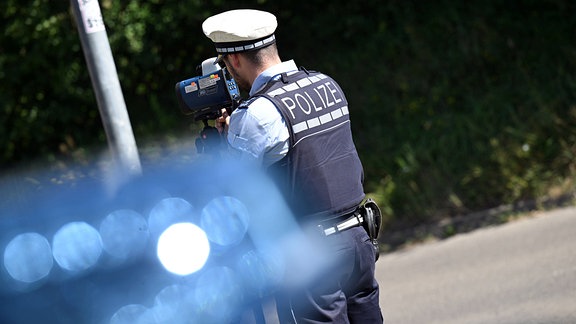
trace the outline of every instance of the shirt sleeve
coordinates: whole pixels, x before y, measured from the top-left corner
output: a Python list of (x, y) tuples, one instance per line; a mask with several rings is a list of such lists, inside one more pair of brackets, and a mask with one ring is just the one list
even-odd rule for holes
[(288, 152), (288, 141), (289, 135), (284, 121), (280, 113), (271, 101), (265, 98), (258, 98), (245, 109), (243, 108), (237, 109), (232, 113), (227, 138), (229, 143), (232, 148), (240, 152), (242, 160), (254, 161), (267, 166), (281, 159)]

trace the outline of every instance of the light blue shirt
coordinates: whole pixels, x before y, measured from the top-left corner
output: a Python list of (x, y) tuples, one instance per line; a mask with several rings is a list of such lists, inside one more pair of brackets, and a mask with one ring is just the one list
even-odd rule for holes
[[(237, 109), (232, 113), (227, 136), (228, 142), (232, 148), (240, 152), (241, 159), (247, 161), (255, 161), (266, 167), (280, 160), (287, 154), (289, 147), (289, 133), (285, 122), (281, 114), (273, 103), (266, 98), (260, 97), (250, 104), (248, 109)], [(298, 69), (293, 59), (276, 65), (267, 69), (256, 78), (249, 93), (252, 96), (272, 79), (278, 78), (281, 73), (293, 71)]]

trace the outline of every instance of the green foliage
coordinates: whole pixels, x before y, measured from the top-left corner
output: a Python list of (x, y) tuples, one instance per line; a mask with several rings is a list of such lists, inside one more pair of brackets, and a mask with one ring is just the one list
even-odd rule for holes
[[(356, 106), (371, 107), (360, 111), (354, 116), (358, 143), (369, 166), (368, 173), (374, 192), (382, 191), (380, 178), (395, 185), (389, 201), (397, 217), (416, 221), (472, 211), (547, 194), (549, 189), (574, 170), (574, 149), (576, 113), (574, 76), (576, 71), (575, 48), (568, 44), (576, 22), (569, 14), (576, 8), (568, 1), (525, 1), (520, 4), (438, 1), (434, 5), (403, 0), (372, 8), (378, 21), (378, 32), (366, 37), (367, 50), (377, 64), (368, 84), (355, 82), (349, 85)], [(354, 64), (358, 52), (356, 48), (347, 62)], [(360, 69), (358, 63), (351, 70)], [(355, 80), (349, 75), (345, 80)]]
[[(100, 4), (137, 142), (143, 147), (152, 139), (173, 143), (176, 138), (196, 136), (196, 124), (183, 118), (176, 106), (173, 90), (175, 82), (198, 74), (195, 67), (204, 59), (214, 55), (213, 48), (201, 31), (201, 23), (209, 15), (232, 8), (258, 8), (274, 12), (279, 19), (278, 44), (283, 59), (295, 59), (298, 65), (330, 74), (341, 83), (349, 98), (355, 139), (365, 167), (367, 190), (382, 204), (388, 222), (420, 222), (544, 195), (576, 171), (576, 41), (574, 37), (576, 4), (569, 0), (479, 1), (458, 2), (443, 0), (428, 2), (409, 0), (367, 1), (274, 0), (237, 1), (232, 4), (222, 1), (101, 0)], [(105, 145), (105, 137), (75, 24), (68, 3), (43, 0), (4, 0), (0, 5), (2, 34), (0, 44), (0, 118), (2, 125), (0, 166), (10, 166), (41, 157), (57, 160), (63, 155), (87, 160), (84, 150)]]
[(12, 162), (61, 150), (66, 150), (75, 145), (76, 137), (71, 135), (79, 128), (95, 130), (97, 134), (90, 134), (97, 138), (102, 134), (94, 120), (98, 117), (97, 112), (91, 115), (84, 98), (92, 96), (88, 76), (85, 72), (79, 45), (68, 12), (68, 5), (60, 3), (56, 4), (46, 1), (18, 1), (6, 0), (0, 6), (1, 23), (3, 32), (0, 44), (0, 99), (2, 132), (0, 144), (3, 149), (1, 159), (3, 165)]
[[(4, 149), (0, 158), (0, 165), (10, 166), (40, 157), (47, 157), (52, 161), (65, 157), (81, 158), (85, 149), (104, 146), (106, 140), (73, 15), (68, 2), (34, 1), (19, 1), (7, 0), (0, 4), (2, 35), (0, 46), (0, 105), (3, 130), (0, 144)], [(101, 1), (101, 7), (126, 103), (137, 140), (145, 143), (148, 137), (161, 133), (167, 137), (185, 131), (187, 126), (177, 109), (174, 94), (174, 84), (178, 81), (197, 74), (196, 67), (203, 58), (213, 55), (209, 42), (198, 42), (194, 40), (205, 39), (199, 26), (211, 12), (203, 2), (161, 1)]]

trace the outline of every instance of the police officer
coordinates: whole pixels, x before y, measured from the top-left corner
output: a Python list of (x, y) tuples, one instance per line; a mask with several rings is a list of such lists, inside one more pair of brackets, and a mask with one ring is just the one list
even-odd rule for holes
[(242, 159), (257, 161), (273, 175), (302, 227), (315, 229), (315, 233), (331, 243), (331, 251), (338, 260), (328, 276), (324, 276), (305, 288), (279, 295), (277, 303), (279, 315), (283, 323), (382, 323), (383, 319), (379, 305), (379, 287), (374, 275), (376, 255), (367, 232), (359, 223), (357, 208), (365, 198), (363, 187), (363, 169), (352, 139), (348, 103), (343, 91), (333, 79), (325, 74), (299, 69), (293, 60), (281, 61), (277, 50), (275, 34), (277, 23), (275, 15), (264, 11), (242, 9), (229, 11), (210, 17), (202, 24), (204, 34), (213, 41), (218, 54), (217, 63), (224, 64), (241, 89), (250, 95), (230, 116), (225, 112), (216, 121), (217, 128), (226, 134), (229, 145)]

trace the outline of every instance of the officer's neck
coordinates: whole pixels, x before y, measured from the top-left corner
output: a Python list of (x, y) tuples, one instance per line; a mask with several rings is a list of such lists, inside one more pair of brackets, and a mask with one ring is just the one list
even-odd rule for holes
[(251, 86), (257, 77), (266, 70), (274, 66), (282, 63), (279, 57), (275, 57), (267, 58), (260, 64), (255, 64), (245, 59), (245, 63), (248, 67), (247, 72), (248, 77), (247, 80)]

